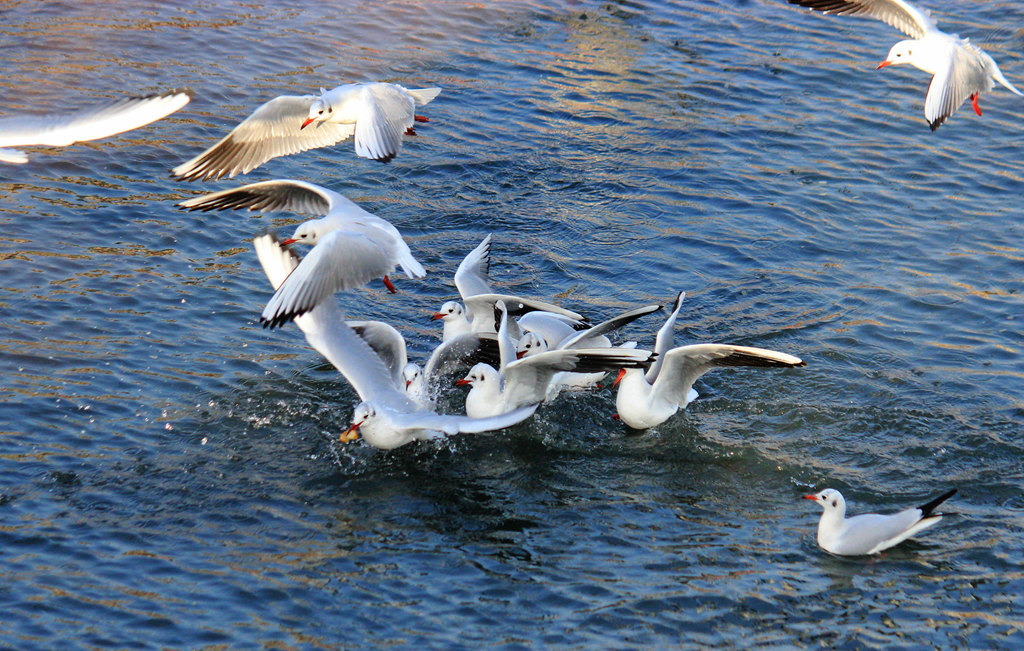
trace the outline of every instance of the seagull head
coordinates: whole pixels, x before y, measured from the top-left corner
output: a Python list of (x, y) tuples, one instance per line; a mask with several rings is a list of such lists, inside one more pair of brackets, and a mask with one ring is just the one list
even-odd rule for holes
[(339, 441), (347, 443), (359, 439), (359, 428), (376, 415), (375, 408), (368, 403), (360, 403), (356, 408), (354, 412), (352, 422), (348, 429), (339, 436)]
[(291, 237), (281, 242), (282, 245), (289, 245), (295, 243), (299, 243), (311, 245), (315, 245), (325, 233), (321, 231), (321, 220), (318, 219), (314, 220), (310, 220), (299, 225)]
[(517, 359), (540, 353), (546, 351), (548, 348), (546, 341), (541, 337), (535, 333), (531, 332), (527, 332), (519, 341), (517, 345), (516, 354)]
[(919, 43), (914, 40), (903, 40), (892, 46), (885, 60), (878, 64), (877, 69), (880, 69), (890, 65), (908, 64), (915, 63), (914, 47)]
[(436, 313), (432, 316), (432, 320), (441, 320), (450, 321), (464, 316), (464, 309), (462, 305), (456, 301), (449, 301), (444, 303)]
[(313, 123), (320, 123), (329, 119), (333, 113), (333, 108), (322, 93), (321, 97), (314, 99), (310, 106), (308, 115), (300, 127), (300, 131)]
[(402, 373), (405, 384), (405, 388), (407, 392), (415, 389), (414, 385), (418, 386), (418, 382), (422, 379), (421, 369), (419, 365), (414, 363), (407, 363), (403, 369)]
[(498, 387), (500, 384), (500, 376), (494, 368), (485, 363), (479, 363), (472, 367), (466, 377), (456, 381), (456, 385), (463, 386), (470, 386), (474, 388), (492, 386)]
[(833, 511), (838, 512), (840, 517), (844, 516), (846, 507), (844, 498), (838, 490), (828, 488), (814, 494), (803, 495), (803, 498), (817, 502), (827, 512)]

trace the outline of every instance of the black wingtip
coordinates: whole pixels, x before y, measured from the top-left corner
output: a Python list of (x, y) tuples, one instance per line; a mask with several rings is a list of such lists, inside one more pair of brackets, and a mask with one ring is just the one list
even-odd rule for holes
[(926, 518), (932, 515), (934, 509), (957, 493), (957, 489), (953, 488), (940, 496), (922, 505), (917, 507), (922, 513), (922, 518)]

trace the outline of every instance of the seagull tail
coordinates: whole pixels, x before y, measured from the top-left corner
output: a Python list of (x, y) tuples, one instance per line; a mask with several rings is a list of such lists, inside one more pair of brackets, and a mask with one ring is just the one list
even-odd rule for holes
[(407, 89), (407, 91), (414, 99), (416, 106), (422, 106), (427, 104), (435, 98), (443, 89), (436, 87), (420, 89)]

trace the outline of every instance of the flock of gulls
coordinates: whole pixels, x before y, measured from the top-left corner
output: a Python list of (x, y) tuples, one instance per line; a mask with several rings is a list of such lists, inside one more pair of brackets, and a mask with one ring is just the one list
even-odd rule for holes
[[(633, 429), (647, 429), (665, 422), (697, 397), (694, 381), (718, 367), (794, 368), (805, 365), (797, 356), (761, 348), (713, 343), (675, 346), (674, 328), (686, 294), (680, 291), (650, 350), (633, 341), (614, 345), (609, 334), (663, 308), (659, 305), (642, 305), (594, 325), (586, 316), (541, 300), (495, 292), (489, 281), (491, 235), (466, 255), (453, 275), (460, 299), (443, 303), (432, 318), (441, 322), (441, 342), (422, 364), (410, 361), (404, 336), (386, 322), (348, 320), (334, 296), (380, 279), (391, 293), (396, 291), (390, 277), (398, 269), (411, 280), (427, 275), (396, 227), (334, 191), (300, 180), (280, 179), (250, 184), (185, 200), (178, 205), (189, 210), (283, 211), (318, 216), (303, 223), (285, 240), (268, 231), (252, 241), (273, 293), (259, 319), (269, 329), (295, 322), (311, 346), (336, 367), (360, 397), (350, 426), (339, 438), (345, 442), (358, 439), (383, 450), (454, 434), (496, 431), (524, 421), (561, 392), (594, 388), (610, 373), (616, 373), (616, 417)], [(408, 89), (393, 83), (352, 83), (311, 95), (277, 97), (263, 104), (215, 145), (171, 171), (178, 180), (201, 181), (245, 174), (274, 158), (353, 139), (356, 156), (387, 163), (400, 153), (404, 137), (416, 136), (415, 125), (429, 120), (415, 112), (438, 96), (440, 88)], [(978, 96), (998, 83), (1020, 96), (989, 55), (967, 40), (940, 31), (928, 13), (902, 0), (787, 0), (827, 14), (869, 16), (883, 21), (912, 37), (894, 45), (880, 67), (908, 63), (932, 75), (923, 112), (933, 131), (969, 99), (979, 116)], [(102, 138), (149, 124), (184, 107), (192, 96), (185, 90), (128, 99), (63, 115), (21, 116), (0, 119), (0, 162), (27, 163), (28, 156), (16, 147), (61, 146)], [(846, 501), (837, 490), (827, 489), (804, 497), (823, 507), (816, 540), (822, 548), (836, 555), (874, 555), (937, 523), (943, 515), (934, 510), (955, 493), (955, 488), (925, 504), (890, 515), (867, 514), (846, 518)], [(446, 380), (465, 371), (453, 384), (469, 387), (463, 414), (440, 413), (437, 406)], [(312, 247), (301, 258), (293, 244)]]

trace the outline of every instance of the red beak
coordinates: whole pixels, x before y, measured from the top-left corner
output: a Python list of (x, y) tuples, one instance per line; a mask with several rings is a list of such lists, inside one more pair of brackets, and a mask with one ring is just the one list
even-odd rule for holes
[(802, 496), (804, 500), (805, 499), (813, 500), (817, 501), (817, 496), (812, 494)]
[(435, 313), (431, 318), (431, 320), (436, 320), (443, 319), (446, 315), (443, 313)]
[(885, 67), (893, 63), (889, 60), (884, 60), (886, 61), (883, 61), (879, 64), (878, 65), (876, 69), (880, 69)]
[(456, 379), (455, 385), (459, 386), (463, 386), (472, 384), (472, 381), (468, 379), (464, 378), (461, 379), (457, 380)]
[(405, 384), (406, 388), (408, 388), (412, 381), (410, 380), (406, 380)]
[(314, 118), (310, 117), (304, 121), (300, 127), (300, 130), (303, 129), (313, 122), (314, 122)]
[(279, 243), (283, 246), (286, 246), (294, 243), (298, 240), (294, 238), (290, 238), (285, 240)]
[(620, 370), (611, 388), (615, 388), (619, 383), (622, 379), (626, 373), (626, 369), (620, 369)]
[(517, 359), (521, 359), (526, 355), (526, 351), (517, 351), (516, 356)]

